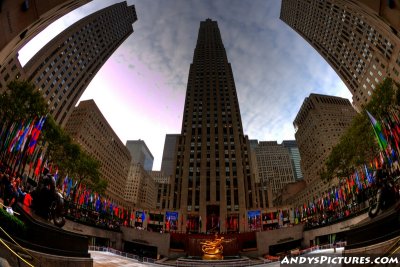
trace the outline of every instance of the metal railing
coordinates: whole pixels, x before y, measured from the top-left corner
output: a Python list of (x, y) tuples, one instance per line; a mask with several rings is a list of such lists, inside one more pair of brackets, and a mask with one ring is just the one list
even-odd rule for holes
[[(249, 259), (245, 259), (247, 260), (240, 260), (236, 261), (232, 260), (228, 261), (227, 260), (215, 261), (212, 262), (212, 266), (221, 266), (236, 267), (251, 266), (256, 264), (260, 264), (259, 262), (257, 263), (253, 263), (252, 265), (252, 261)], [(176, 266), (181, 267), (185, 267), (206, 266), (210, 266), (210, 261), (194, 260), (189, 260), (187, 259), (183, 260), (179, 260), (179, 258), (176, 262)]]
[(301, 250), (292, 250), (291, 252), (291, 256), (297, 256), (309, 253), (315, 251), (326, 249), (334, 248), (334, 247), (338, 248), (346, 246), (346, 242), (345, 241), (343, 242), (337, 242), (336, 245), (332, 244), (318, 245), (308, 248)]

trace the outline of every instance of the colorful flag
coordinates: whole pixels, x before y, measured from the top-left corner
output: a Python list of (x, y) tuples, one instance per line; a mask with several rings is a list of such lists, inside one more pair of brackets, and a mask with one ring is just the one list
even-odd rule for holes
[(17, 145), (16, 143), (15, 151), (22, 151), (26, 141), (27, 140), (33, 126), (33, 124), (34, 120), (29, 120), (27, 124), (26, 124), (20, 137), (18, 140)]
[(12, 139), (11, 140), (10, 144), (8, 148), (8, 152), (12, 152), (17, 143), (17, 142), (22, 134), (23, 132), (23, 123), (22, 121), (19, 125), (19, 126)]
[(54, 176), (55, 181), (57, 184), (58, 176), (58, 167), (56, 167), (56, 170)]
[(68, 178), (68, 183), (66, 195), (67, 197), (69, 196), (71, 192), (72, 186), (73, 183), (72, 178)]
[(43, 126), (46, 119), (46, 118), (44, 115), (37, 123), (33, 129), (32, 128), (31, 138), (30, 142), (28, 146), (28, 155), (34, 154), (33, 153), (36, 145)]
[(34, 172), (35, 176), (39, 176), (40, 169), (43, 159), (43, 154), (41, 154), (37, 162), (37, 164), (36, 168)]
[(387, 142), (383, 134), (381, 125), (380, 124), (368, 111), (366, 111), (368, 116), (369, 117), (374, 130), (374, 132), (381, 150), (385, 150), (387, 146)]
[(62, 189), (62, 193), (63, 195), (66, 190), (68, 185), (68, 176), (67, 174), (63, 182)]

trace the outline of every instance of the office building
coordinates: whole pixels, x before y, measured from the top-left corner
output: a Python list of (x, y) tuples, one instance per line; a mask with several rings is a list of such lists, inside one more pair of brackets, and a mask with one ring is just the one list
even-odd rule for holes
[(364, 5), (371, 9), (375, 14), (375, 15), (379, 17), (390, 26), (395, 34), (399, 34), (400, 30), (400, 4), (398, 1), (392, 0), (358, 0), (359, 3)]
[[(221, 37), (217, 22), (208, 19), (201, 22), (193, 58), (193, 62), (190, 66), (183, 116), (182, 129), (178, 142), (175, 162), (176, 166), (171, 183), (171, 197), (170, 208), (181, 212), (183, 216), (183, 226), (202, 225), (199, 228), (195, 227), (189, 231), (211, 232), (220, 231), (244, 231), (245, 224), (241, 222), (245, 216), (246, 210), (256, 206), (255, 187), (250, 171), (250, 158), (248, 152), (248, 139), (244, 136), (236, 90), (232, 70)], [(225, 220), (242, 220), (234, 229), (226, 229)]]
[(1, 1), (0, 14), (0, 68), (5, 66), (10, 59), (16, 55), (20, 49), (39, 33), (54, 21), (75, 9), (91, 1), (92, 0), (53, 0), (51, 1)]
[(152, 171), (153, 164), (154, 160), (154, 158), (152, 154), (146, 145), (144, 141), (139, 139), (140, 140), (129, 140), (126, 142), (126, 146), (130, 153), (132, 158), (133, 163), (140, 163), (146, 171)]
[(137, 162), (131, 161), (130, 165), (128, 178), (127, 178), (125, 195), (124, 196), (126, 201), (133, 207), (147, 210), (156, 208), (157, 198), (157, 183), (154, 181), (149, 172), (144, 169), (142, 164)]
[(299, 150), (297, 144), (295, 140), (284, 140), (281, 144), (289, 150), (289, 153), (292, 164), (294, 175), (295, 181), (303, 179), (303, 175), (301, 171), (301, 159)]
[(329, 187), (328, 183), (324, 184), (320, 178), (320, 174), (323, 170), (325, 165), (325, 161), (329, 155), (333, 147), (339, 142), (340, 138), (351, 123), (356, 113), (348, 99), (332, 96), (316, 94), (310, 94), (304, 101), (293, 123), (295, 128), (295, 137), (301, 157), (301, 169), (307, 184), (307, 192), (303, 192), (303, 197), (308, 200), (315, 195), (319, 195)]
[(170, 176), (165, 175), (162, 171), (151, 171), (149, 173), (152, 178), (156, 183), (157, 190), (157, 194), (156, 209), (159, 210), (164, 210), (169, 206), (170, 192)]
[(310, 1), (305, 0), (282, 0), (280, 18), (312, 45), (337, 73), (353, 95), (353, 103), (358, 110), (370, 100), (373, 91), (384, 78), (388, 76), (400, 83), (400, 57), (399, 12), (399, 7), (389, 8), (387, 1), (375, 1), (363, 0), (359, 1), (343, 0)]
[(175, 155), (175, 150), (176, 146), (179, 136), (179, 134), (167, 134), (165, 138), (164, 148), (163, 153), (161, 165), (161, 171), (167, 176), (171, 176), (174, 172), (175, 167), (174, 163)]
[(87, 87), (98, 71), (112, 54), (133, 31), (132, 25), (137, 19), (134, 6), (127, 6), (126, 2), (121, 2), (98, 11), (80, 20), (69, 27), (53, 39), (47, 44), (23, 67), (22, 74), (29, 81), (33, 82), (42, 93), (56, 122), (64, 126), (74, 107)]
[(85, 151), (100, 162), (100, 168), (101, 178), (106, 180), (108, 183), (106, 194), (111, 200), (120, 205), (125, 205), (124, 198), (125, 189), (131, 157), (129, 152), (110, 126), (93, 100), (80, 101), (78, 106), (74, 109), (64, 129), (81, 147)]
[[(286, 147), (281, 144), (279, 144), (275, 141), (260, 141), (256, 146), (254, 140), (251, 151), (255, 153), (256, 163), (252, 165), (256, 167), (255, 172), (257, 173), (258, 187), (257, 189), (260, 208), (266, 208), (270, 207), (270, 203), (277, 199), (282, 190), (286, 184), (291, 183), (295, 181), (295, 177), (293, 169), (292, 162), (289, 151)], [(279, 204), (275, 201), (274, 205)]]

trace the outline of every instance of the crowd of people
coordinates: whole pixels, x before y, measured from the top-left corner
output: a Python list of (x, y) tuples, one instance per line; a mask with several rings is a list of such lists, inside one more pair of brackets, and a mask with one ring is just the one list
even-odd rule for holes
[[(17, 203), (20, 203), (28, 207), (32, 207), (32, 195), (35, 187), (28, 183), (27, 175), (22, 175), (12, 171), (10, 167), (0, 161), (0, 197), (3, 203), (3, 207), (12, 213), (16, 208)], [(109, 230), (119, 231), (122, 223), (118, 218), (111, 218), (103, 214), (90, 210), (79, 207), (70, 201), (66, 200), (64, 204), (65, 217), (73, 221), (76, 221), (83, 224)], [(47, 214), (39, 214), (46, 217)], [(43, 179), (43, 174), (42, 176), (38, 179)], [(39, 207), (35, 207), (35, 212), (37, 209)]]
[(122, 223), (120, 219), (115, 217), (110, 217), (103, 214), (94, 210), (89, 209), (85, 208), (80, 208), (74, 203), (70, 201), (66, 200), (65, 203), (65, 216), (67, 219), (87, 225), (109, 230), (120, 231), (120, 227)]
[(15, 208), (16, 202), (24, 202), (26, 193), (25, 188), (22, 183), (22, 176), (12, 172), (10, 168), (8, 168), (0, 162), (0, 176), (1, 180), (0, 189), (0, 196), (3, 201), (3, 205), (7, 207)]

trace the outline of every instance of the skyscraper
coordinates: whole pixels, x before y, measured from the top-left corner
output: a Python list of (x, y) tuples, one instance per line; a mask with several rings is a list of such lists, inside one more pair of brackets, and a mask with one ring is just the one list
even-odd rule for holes
[[(340, 0), (312, 1), (306, 0), (282, 0), (280, 18), (297, 32), (314, 47), (338, 74), (353, 95), (353, 103), (358, 109), (363, 105), (368, 102), (376, 85), (382, 81), (386, 76), (390, 76), (396, 81), (400, 82), (400, 35), (397, 29), (399, 25), (399, 17), (394, 15), (399, 13), (399, 9), (390, 10), (385, 3), (378, 7), (377, 1), (360, 0), (362, 1)], [(377, 11), (381, 6), (382, 12)], [(378, 16), (379, 12), (383, 17)], [(391, 21), (394, 26), (390, 25)]]
[(385, 22), (392, 28), (393, 28), (396, 33), (400, 32), (400, 6), (398, 0), (397, 1), (393, 0), (358, 0), (358, 2), (362, 3), (375, 12), (376, 16), (382, 17)]
[(140, 163), (146, 171), (152, 171), (153, 164), (154, 160), (154, 158), (152, 154), (144, 141), (139, 139), (140, 140), (127, 140), (126, 145), (126, 146), (130, 153), (132, 158), (133, 163)]
[(127, 178), (125, 189), (125, 198), (128, 203), (133, 206), (137, 208), (148, 209), (152, 209), (156, 208), (157, 200), (158, 184), (154, 180), (149, 172), (144, 169), (142, 164), (137, 162), (131, 161), (129, 169), (129, 174)]
[(107, 181), (108, 185), (105, 193), (111, 200), (121, 205), (125, 205), (124, 194), (126, 190), (126, 185), (131, 159), (129, 152), (110, 126), (93, 100), (86, 100), (79, 103), (72, 113), (66, 125), (65, 130), (82, 148), (85, 151), (100, 162), (100, 171), (101, 177)]
[(286, 147), (281, 144), (279, 144), (275, 141), (259, 141), (256, 146), (254, 141), (251, 150), (254, 151), (256, 163), (252, 165), (257, 167), (256, 171), (257, 173), (259, 182), (258, 185), (258, 196), (260, 208), (268, 208), (270, 203), (276, 199), (286, 184), (291, 183), (295, 181), (294, 168), (293, 170), (292, 162), (289, 151)]
[(179, 136), (179, 134), (167, 134), (165, 138), (164, 148), (163, 153), (161, 167), (161, 171), (165, 174), (163, 175), (169, 176), (173, 174), (175, 169), (174, 163), (175, 155), (175, 149)]
[(251, 178), (248, 150), (248, 139), (243, 135), (243, 131), (239, 107), (232, 70), (223, 45), (217, 22), (208, 19), (200, 23), (198, 38), (193, 58), (193, 62), (190, 66), (183, 118), (182, 131), (178, 141), (175, 172), (172, 178), (170, 208), (180, 210), (184, 219), (181, 227), (186, 225), (188, 231), (239, 231), (244, 229), (244, 223), (235, 224), (227, 227), (226, 221), (243, 219), (247, 208), (255, 207), (256, 201), (254, 194), (254, 182)]
[(0, 6), (0, 60), (0, 66), (3, 66), (4, 62), (9, 60), (8, 55), (12, 57), (30, 40), (54, 21), (73, 10), (91, 1), (92, 0), (53, 0), (51, 1), (1, 1)]
[(126, 2), (121, 2), (98, 11), (80, 20), (69, 27), (58, 35), (39, 51), (23, 68), (22, 75), (35, 84), (43, 94), (49, 106), (49, 109), (55, 120), (63, 127), (77, 102), (87, 87), (98, 71), (112, 54), (133, 31), (132, 25), (137, 19), (134, 6), (127, 6)]
[(295, 137), (301, 157), (301, 167), (304, 178), (307, 184), (307, 193), (302, 193), (306, 200), (308, 200), (315, 195), (318, 195), (326, 190), (328, 185), (321, 184), (320, 174), (325, 165), (325, 161), (329, 155), (333, 146), (335, 146), (344, 132), (350, 125), (356, 113), (348, 99), (332, 96), (315, 94), (311, 94), (304, 101), (293, 123), (295, 128)]

